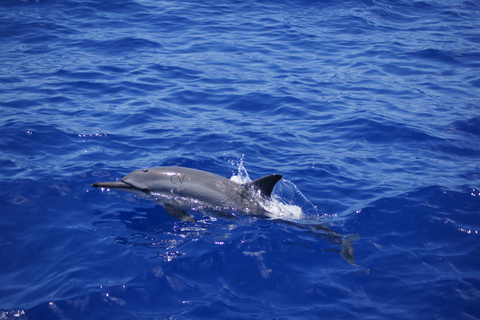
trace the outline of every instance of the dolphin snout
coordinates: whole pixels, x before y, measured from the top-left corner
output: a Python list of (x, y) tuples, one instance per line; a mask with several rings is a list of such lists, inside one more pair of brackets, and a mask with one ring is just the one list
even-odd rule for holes
[(94, 183), (93, 182), (92, 187), (102, 188), (100, 187), (107, 188), (132, 188), (132, 186), (128, 184), (121, 181), (114, 181), (110, 182), (100, 182)]

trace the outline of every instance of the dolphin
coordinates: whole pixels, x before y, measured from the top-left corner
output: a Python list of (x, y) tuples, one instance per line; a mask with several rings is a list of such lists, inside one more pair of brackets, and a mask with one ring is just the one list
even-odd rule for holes
[(320, 223), (303, 222), (278, 219), (265, 209), (267, 203), (271, 198), (271, 194), (275, 184), (283, 177), (278, 174), (271, 174), (245, 184), (240, 184), (218, 175), (204, 171), (184, 167), (168, 166), (136, 170), (123, 177), (120, 181), (102, 182), (93, 183), (91, 187), (115, 189), (128, 192), (152, 201), (164, 207), (167, 213), (174, 217), (184, 221), (195, 222), (194, 216), (188, 215), (187, 211), (193, 212), (197, 211), (214, 214), (226, 218), (235, 218), (237, 213), (256, 217), (271, 218), (275, 221), (294, 226), (306, 232), (320, 236), (332, 243), (341, 246), (342, 250), (338, 251), (349, 264), (355, 265), (352, 244), (359, 236), (355, 234), (345, 236)]
[(150, 200), (164, 207), (167, 213), (176, 218), (186, 221), (194, 222), (196, 220), (186, 211), (195, 211), (208, 212), (225, 217), (235, 217), (236, 213), (260, 217), (270, 217), (269, 212), (264, 209), (265, 203), (270, 199), (273, 187), (283, 176), (276, 174), (268, 175), (248, 183), (240, 184), (218, 175), (200, 170), (182, 167), (169, 166), (135, 170), (124, 177), (119, 181), (93, 183), (91, 187), (107, 188), (125, 191)]

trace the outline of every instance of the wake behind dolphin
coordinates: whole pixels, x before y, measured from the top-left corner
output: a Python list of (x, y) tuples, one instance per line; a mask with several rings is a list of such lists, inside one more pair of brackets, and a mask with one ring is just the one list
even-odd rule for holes
[(272, 212), (271, 199), (272, 189), (283, 176), (276, 174), (268, 175), (253, 181), (245, 183), (238, 183), (218, 175), (200, 170), (181, 167), (157, 167), (153, 168), (135, 170), (118, 181), (93, 183), (91, 187), (108, 188), (129, 192), (152, 201), (164, 207), (167, 213), (174, 217), (184, 221), (195, 222), (195, 218), (186, 211), (211, 214), (227, 218), (235, 218), (238, 213), (245, 215), (272, 219), (298, 227), (309, 232), (315, 232), (332, 243), (342, 245), (341, 254), (350, 264), (354, 265), (352, 242), (357, 238), (349, 236), (344, 236), (324, 225), (319, 223), (313, 224), (296, 222), (289, 219), (279, 219), (275, 212)]

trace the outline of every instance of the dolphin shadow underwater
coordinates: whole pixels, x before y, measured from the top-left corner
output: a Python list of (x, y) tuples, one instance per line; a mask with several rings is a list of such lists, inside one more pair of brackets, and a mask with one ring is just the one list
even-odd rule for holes
[(359, 235), (343, 235), (320, 223), (302, 222), (276, 218), (274, 214), (266, 209), (274, 186), (283, 176), (276, 174), (268, 175), (248, 183), (241, 184), (215, 174), (200, 170), (182, 167), (156, 167), (152, 168), (135, 170), (118, 181), (92, 183), (92, 187), (114, 189), (132, 193), (139, 197), (150, 200), (164, 207), (167, 213), (174, 217), (184, 221), (195, 222), (194, 217), (186, 212), (200, 212), (224, 218), (236, 218), (236, 214), (272, 219), (272, 221), (291, 225), (321, 237), (334, 244), (341, 246), (342, 250), (338, 250), (342, 256), (348, 263), (355, 265), (354, 260), (352, 243), (357, 239)]

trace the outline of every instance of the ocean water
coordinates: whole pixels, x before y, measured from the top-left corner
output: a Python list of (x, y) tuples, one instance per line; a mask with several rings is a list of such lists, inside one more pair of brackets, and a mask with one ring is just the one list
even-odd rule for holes
[[(2, 0), (0, 8), (0, 319), (480, 319), (480, 1), (401, 1), (384, 0), (320, 1), (284, 0), (208, 1), (130, 0), (107, 1), (61, 0)], [(285, 206), (287, 215), (271, 219), (244, 217), (231, 221), (196, 213), (197, 223), (178, 221), (152, 202), (121, 192), (91, 188), (92, 182), (117, 180), (135, 169), (173, 165), (210, 171), (228, 178), (255, 179), (275, 172), (284, 176), (274, 190), (275, 201)], [(352, 246), (352, 259), (347, 259), (342, 242)]]

